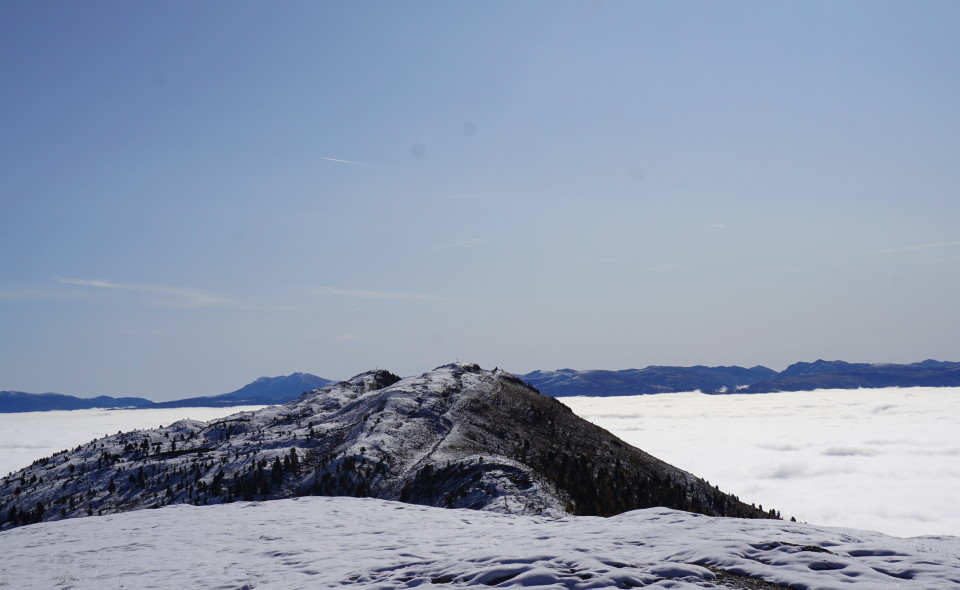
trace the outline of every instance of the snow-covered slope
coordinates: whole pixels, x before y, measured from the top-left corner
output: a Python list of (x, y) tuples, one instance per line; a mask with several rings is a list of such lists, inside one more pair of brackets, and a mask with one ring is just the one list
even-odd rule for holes
[(0, 587), (45, 590), (51, 588), (92, 589), (304, 589), (346, 587), (364, 589), (492, 587), (531, 587), (551, 589), (638, 588), (685, 590), (703, 589), (892, 590), (948, 590), (960, 587), (960, 537), (896, 538), (874, 533), (769, 520), (716, 518), (659, 508), (634, 511), (610, 518), (586, 517), (551, 518), (435, 508), (371, 499), (303, 497), (295, 499), (199, 507), (185, 505), (27, 526), (0, 533)]
[(454, 363), (406, 380), (384, 371), (374, 371), (303, 395), (299, 400), (210, 422), (183, 420), (164, 428), (115, 434), (41, 460), (0, 482), (0, 526), (6, 528), (42, 521), (186, 503), (200, 505), (312, 495), (372, 497), (438, 506), (471, 508), (514, 514), (562, 515), (567, 513), (609, 515), (644, 507), (665, 506), (715, 515), (758, 517), (773, 516), (725, 494), (710, 484), (628, 445), (606, 431), (582, 419), (554, 398), (539, 394), (508, 373)]

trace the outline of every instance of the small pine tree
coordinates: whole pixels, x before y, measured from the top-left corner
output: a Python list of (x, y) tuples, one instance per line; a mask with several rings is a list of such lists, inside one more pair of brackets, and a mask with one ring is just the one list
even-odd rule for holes
[(298, 473), (300, 467), (299, 463), (299, 459), (295, 448), (291, 448), (289, 456), (291, 465), (290, 465), (292, 473)]
[(276, 457), (271, 469), (271, 483), (278, 485), (282, 483), (284, 474), (284, 467), (279, 458), (280, 457)]

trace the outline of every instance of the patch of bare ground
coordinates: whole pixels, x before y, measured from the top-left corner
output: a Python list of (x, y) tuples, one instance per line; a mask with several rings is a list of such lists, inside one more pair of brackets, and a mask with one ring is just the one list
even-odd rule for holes
[(725, 571), (715, 567), (709, 566), (703, 566), (712, 571), (717, 577), (711, 582), (723, 588), (728, 588), (734, 590), (795, 590), (791, 587), (767, 581), (760, 578)]

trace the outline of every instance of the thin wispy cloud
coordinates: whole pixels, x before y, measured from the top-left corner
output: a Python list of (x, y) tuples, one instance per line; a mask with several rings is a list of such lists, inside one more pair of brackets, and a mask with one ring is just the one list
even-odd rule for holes
[(435, 303), (444, 301), (447, 299), (441, 296), (427, 293), (392, 291), (368, 290), (345, 289), (329, 286), (322, 286), (310, 290), (318, 294), (368, 299), (414, 301)]
[(321, 156), (321, 159), (333, 162), (349, 164), (353, 165), (364, 166), (364, 164), (358, 162), (346, 160), (327, 157)]
[(164, 285), (149, 285), (122, 283), (104, 280), (57, 278), (56, 283), (100, 289), (140, 293), (148, 295), (147, 304), (156, 307), (177, 308), (221, 307), (230, 305), (230, 301), (223, 297), (212, 293), (196, 289)]
[(587, 260), (581, 260), (576, 263), (579, 268), (594, 268), (603, 265), (614, 265), (623, 263), (624, 259), (620, 257), (606, 257), (604, 258), (595, 258)]
[(25, 302), (56, 299), (61, 298), (60, 296), (49, 289), (30, 287), (0, 287), (0, 302)]
[(481, 238), (472, 238), (470, 239), (464, 239), (460, 240), (440, 246), (440, 249), (460, 249), (473, 248), (482, 245), (486, 241)]
[(130, 336), (138, 336), (142, 335), (153, 336), (162, 336), (166, 334), (161, 330), (147, 329), (118, 329), (117, 333)]
[(664, 264), (636, 267), (632, 266), (633, 262), (620, 257), (612, 257), (608, 258), (599, 258), (588, 260), (578, 261), (577, 266), (583, 268), (598, 268), (602, 266), (615, 265), (620, 266), (629, 265), (632, 271), (639, 272), (667, 272), (684, 270), (685, 267), (675, 264)]
[(914, 251), (933, 249), (952, 247), (960, 246), (960, 241), (954, 241), (952, 242), (943, 242), (908, 246), (870, 251), (861, 253), (867, 255), (875, 255), (896, 253)]
[(662, 264), (660, 265), (656, 265), (644, 267), (637, 269), (644, 272), (663, 272), (679, 270), (683, 267), (671, 264)]
[(729, 226), (721, 224), (720, 224), (709, 224), (710, 227), (716, 228), (725, 229)]

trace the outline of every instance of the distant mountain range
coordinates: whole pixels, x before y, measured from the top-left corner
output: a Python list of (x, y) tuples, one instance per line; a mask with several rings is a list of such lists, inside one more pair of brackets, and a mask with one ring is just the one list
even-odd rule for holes
[(923, 386), (936, 387), (960, 386), (960, 363), (930, 360), (909, 364), (874, 364), (818, 360), (811, 363), (804, 362), (796, 363), (779, 373), (763, 366), (748, 368), (735, 366), (706, 367), (653, 366), (642, 369), (612, 370), (583, 370), (535, 371), (518, 377), (547, 395), (558, 397), (571, 396), (615, 396), (653, 394), (699, 390), (711, 394), (734, 393), (766, 393), (782, 391), (805, 391), (819, 389), (844, 389)]
[(697, 390), (715, 392), (732, 390), (739, 386), (751, 385), (776, 376), (776, 371), (760, 366), (747, 369), (742, 367), (718, 367), (696, 366), (690, 367), (668, 366), (651, 366), (643, 369), (609, 370), (583, 370), (562, 369), (557, 371), (535, 371), (518, 377), (544, 393), (555, 397), (574, 396), (617, 396), (664, 393)]
[(847, 389), (893, 387), (913, 387), (917, 386), (936, 387), (960, 386), (960, 363), (930, 360), (909, 364), (873, 364), (818, 360), (812, 363), (795, 363), (771, 379), (752, 384), (741, 391), (747, 393), (761, 393), (781, 391), (803, 391), (817, 389)]
[(107, 396), (99, 396), (92, 398), (82, 398), (54, 393), (35, 394), (16, 391), (0, 391), (0, 413), (9, 413), (60, 410), (72, 410), (98, 408), (133, 407), (149, 406), (154, 403), (144, 398), (134, 397), (124, 397), (118, 398)]
[[(650, 366), (642, 369), (610, 370), (580, 370), (534, 371), (517, 377), (547, 395), (555, 397), (576, 396), (598, 397), (655, 394), (698, 390), (710, 394), (737, 393), (766, 393), (782, 391), (805, 391), (819, 389), (844, 389), (923, 386), (932, 387), (960, 387), (960, 363), (930, 360), (909, 364), (876, 364), (818, 360), (811, 363), (798, 362), (779, 372), (760, 365), (749, 368), (735, 366)], [(336, 382), (299, 371), (288, 376), (262, 377), (233, 392), (156, 403), (140, 397), (108, 397), (82, 398), (53, 393), (35, 394), (0, 390), (0, 413), (101, 408), (227, 407), (245, 405), (272, 405), (290, 402), (305, 393)]]
[(195, 407), (225, 407), (243, 405), (271, 405), (285, 403), (297, 398), (303, 393), (334, 383), (334, 381), (326, 379), (307, 373), (298, 372), (287, 376), (269, 377), (262, 377), (233, 392), (218, 395), (189, 398), (165, 402), (154, 403), (149, 407), (158, 408)]
[(297, 398), (303, 393), (331, 384), (333, 381), (310, 374), (297, 372), (287, 376), (271, 377), (262, 377), (235, 391), (219, 395), (196, 397), (158, 403), (144, 398), (99, 396), (94, 398), (83, 398), (53, 393), (37, 394), (9, 391), (0, 391), (0, 413), (30, 412), (35, 411), (87, 409), (94, 408), (144, 408), (209, 407), (227, 407), (245, 405), (270, 405), (284, 403)]

